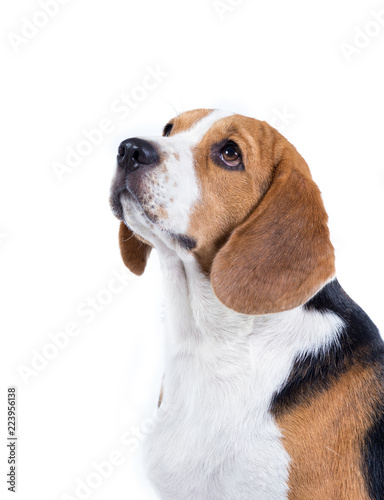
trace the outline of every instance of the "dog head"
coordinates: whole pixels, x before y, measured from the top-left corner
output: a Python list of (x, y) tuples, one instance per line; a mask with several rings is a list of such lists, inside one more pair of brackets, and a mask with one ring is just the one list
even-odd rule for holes
[(197, 110), (184, 113), (166, 123), (162, 137), (134, 138), (122, 142), (118, 150), (117, 169), (111, 192), (111, 206), (116, 216), (122, 221), (120, 231), (120, 246), (124, 262), (135, 274), (142, 274), (152, 246), (159, 240), (180, 254), (190, 253), (197, 259), (202, 271), (209, 277), (215, 294), (228, 307), (244, 314), (265, 314), (288, 310), (303, 304), (334, 276), (334, 252), (329, 237), (326, 214), (318, 188), (312, 179), (307, 164), (292, 145), (270, 125), (252, 118), (213, 110)]

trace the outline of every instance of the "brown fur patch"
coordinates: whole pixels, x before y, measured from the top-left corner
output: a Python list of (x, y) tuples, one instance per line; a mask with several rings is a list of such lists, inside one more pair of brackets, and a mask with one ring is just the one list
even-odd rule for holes
[[(205, 136), (195, 151), (195, 164), (196, 172), (201, 189), (201, 200), (195, 208), (191, 217), (188, 233), (197, 240), (198, 245), (194, 252), (205, 272), (209, 274), (214, 257), (233, 229), (245, 220), (261, 199), (267, 185), (269, 185), (273, 168), (270, 151), (267, 155), (265, 145), (259, 143), (259, 138), (263, 137), (272, 148), (274, 137), (273, 129), (263, 122), (238, 115), (233, 115), (217, 122)], [(240, 146), (245, 164), (245, 171), (229, 171), (217, 166), (210, 157), (212, 144), (219, 143), (225, 139), (232, 140)]]
[(361, 452), (363, 441), (372, 419), (374, 398), (378, 392), (374, 369), (354, 366), (327, 390), (319, 394), (304, 405), (296, 406), (277, 417), (277, 422), (283, 434), (283, 443), (291, 459), (289, 478), (290, 500), (369, 500), (362, 469), (362, 457)]
[(171, 136), (183, 132), (187, 131), (192, 128), (194, 124), (210, 114), (214, 110), (210, 109), (196, 109), (198, 110), (187, 111), (179, 115), (170, 121), (173, 125), (172, 132), (168, 135)]
[[(198, 244), (194, 252), (205, 272), (211, 274), (211, 281), (217, 297), (231, 309), (248, 314), (265, 314), (291, 309), (306, 302), (329, 279), (334, 275), (334, 256), (327, 225), (327, 217), (318, 188), (312, 180), (307, 164), (292, 145), (274, 129), (264, 122), (235, 115), (218, 121), (195, 149), (196, 170), (202, 194), (200, 203), (196, 206), (191, 218), (188, 235), (196, 240)], [(229, 171), (216, 165), (210, 157), (210, 148), (224, 139), (232, 140), (238, 144), (242, 152), (245, 171)]]
[(152, 247), (142, 238), (134, 233), (126, 226), (124, 222), (121, 222), (119, 232), (119, 244), (122, 258), (124, 263), (130, 271), (137, 275), (142, 275), (145, 269)]

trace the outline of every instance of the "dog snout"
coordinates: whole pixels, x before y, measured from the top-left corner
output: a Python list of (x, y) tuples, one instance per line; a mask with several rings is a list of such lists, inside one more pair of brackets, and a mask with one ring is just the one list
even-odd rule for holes
[(145, 166), (153, 166), (159, 165), (160, 157), (155, 147), (149, 142), (145, 140), (137, 138), (131, 138), (122, 142), (119, 147), (117, 159), (119, 167), (123, 168), (128, 173)]

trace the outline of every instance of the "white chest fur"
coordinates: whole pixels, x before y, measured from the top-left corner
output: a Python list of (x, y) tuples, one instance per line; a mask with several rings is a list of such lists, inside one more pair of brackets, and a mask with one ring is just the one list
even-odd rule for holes
[(335, 338), (342, 325), (341, 320), (334, 315), (306, 311), (300, 307), (289, 312), (257, 317), (238, 314), (222, 305), (214, 295), (208, 279), (203, 276), (193, 260), (183, 261), (163, 256), (163, 269), (165, 280), (167, 344), (163, 402), (158, 412), (157, 427), (146, 442), (145, 461), (149, 476), (163, 500), (274, 500), (287, 498), (289, 458), (281, 442), (281, 433), (269, 412), (270, 403), (274, 393), (280, 389), (288, 377), (295, 358), (302, 353), (321, 349)]

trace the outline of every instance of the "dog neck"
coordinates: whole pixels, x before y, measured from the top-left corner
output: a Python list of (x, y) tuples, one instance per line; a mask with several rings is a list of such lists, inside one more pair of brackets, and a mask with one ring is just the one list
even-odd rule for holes
[(224, 306), (215, 295), (209, 279), (200, 269), (198, 264), (191, 254), (182, 259), (172, 254), (160, 255), (164, 281), (165, 309), (167, 345), (166, 356), (166, 371), (180, 371), (181, 383), (190, 376), (196, 380), (196, 375), (223, 380), (230, 386), (240, 378), (247, 380), (251, 377), (253, 382), (269, 377), (274, 384), (270, 384), (269, 396), (273, 397), (271, 391), (278, 391), (289, 376), (296, 359), (310, 353), (318, 353), (336, 341), (343, 324), (342, 320), (330, 311), (326, 313), (306, 310), (303, 306), (284, 312), (258, 316), (240, 314)]

